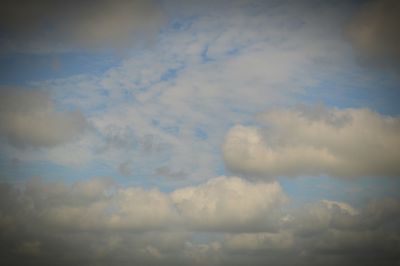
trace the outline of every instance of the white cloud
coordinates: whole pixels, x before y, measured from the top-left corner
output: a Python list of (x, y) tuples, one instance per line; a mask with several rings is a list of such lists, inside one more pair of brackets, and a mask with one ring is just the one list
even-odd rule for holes
[(115, 213), (110, 216), (110, 223), (111, 227), (120, 228), (135, 228), (140, 227), (147, 228), (157, 228), (167, 226), (172, 222), (177, 219), (174, 209), (169, 196), (155, 189), (148, 191), (137, 188), (129, 188), (118, 191), (116, 196), (114, 199), (116, 207)]
[[(24, 198), (34, 206), (27, 212), (36, 211), (32, 215), (37, 216), (42, 223), (61, 230), (83, 230), (96, 231), (103, 230), (107, 231), (122, 230), (137, 232), (170, 228), (176, 229), (181, 227), (191, 230), (206, 231), (247, 231), (274, 230), (275, 219), (279, 219), (280, 207), (288, 200), (278, 183), (251, 183), (236, 177), (219, 177), (211, 179), (206, 183), (196, 186), (177, 189), (169, 193), (161, 192), (157, 189), (144, 189), (137, 187), (117, 187), (110, 179), (94, 179), (87, 181), (81, 181), (69, 186), (63, 183), (49, 183), (38, 180), (32, 180), (27, 184)], [(10, 217), (4, 216), (2, 224), (7, 227), (7, 221), (11, 222)]]
[[(109, 165), (116, 170), (123, 162), (132, 162), (135, 174), (145, 176), (161, 176), (157, 169), (167, 164), (172, 173), (187, 173), (187, 180), (170, 175), (176, 181), (188, 184), (191, 178), (203, 179), (221, 172), (222, 164), (219, 147), (226, 130), (234, 123), (249, 123), (254, 113), (273, 105), (285, 105), (294, 101), (295, 95), (316, 84), (321, 77), (316, 75), (316, 69), (320, 70), (320, 62), (334, 62), (341, 66), (347, 58), (340, 39), (331, 38), (338, 32), (337, 20), (342, 20), (344, 16), (339, 8), (315, 7), (323, 17), (313, 17), (315, 10), (306, 4), (294, 5), (266, 3), (244, 3), (240, 1), (216, 10), (207, 9), (207, 5), (200, 4), (208, 14), (202, 12), (192, 17), (187, 13), (182, 17), (178, 16), (171, 21), (170, 27), (159, 35), (158, 44), (143, 50), (128, 52), (121, 63), (112, 67), (101, 75), (82, 75), (65, 79), (39, 82), (42, 86), (51, 88), (58, 102), (76, 107), (83, 111), (94, 126), (97, 139), (89, 145), (76, 145), (58, 149), (48, 156), (62, 164), (77, 165), (75, 161), (87, 162), (91, 160)], [(183, 8), (176, 2), (165, 8), (176, 8), (171, 13), (193, 8), (192, 3)], [(203, 139), (196, 134), (198, 129), (206, 133)], [(143, 142), (148, 137), (153, 138), (150, 146)], [(151, 146), (153, 152), (143, 153), (146, 147)], [(68, 154), (80, 154), (81, 160)], [(324, 31), (319, 28), (323, 23)], [(332, 73), (331, 68), (325, 73)], [(272, 14), (287, 14), (282, 16)]]
[[(54, 227), (77, 230), (119, 230), (144, 231), (160, 229), (176, 221), (177, 217), (168, 195), (155, 189), (151, 190), (146, 190), (134, 187), (128, 188), (117, 188), (107, 180), (95, 180), (77, 183), (70, 189), (67, 188), (57, 196), (53, 196), (55, 199), (53, 203), (41, 210), (44, 221), (43, 222)], [(56, 199), (67, 198), (69, 201), (61, 201)]]
[[(1, 120), (0, 130), (16, 146), (48, 147), (48, 149), (16, 149), (17, 159), (52, 161), (66, 165), (79, 165), (91, 162), (115, 169), (134, 178), (123, 182), (146, 183), (164, 182), (165, 190), (121, 186), (108, 180), (91, 180), (72, 184), (32, 181), (19, 189), (0, 183), (0, 257), (10, 265), (24, 265), (31, 260), (40, 265), (227, 265), (380, 265), (398, 262), (400, 211), (398, 200), (390, 200), (356, 208), (349, 203), (326, 200), (296, 210), (286, 209), (287, 197), (278, 182), (252, 182), (236, 177), (218, 177), (199, 184), (200, 179), (221, 171), (219, 146), (227, 129), (236, 123), (249, 124), (254, 113), (273, 105), (285, 105), (291, 103), (297, 95), (330, 75), (338, 83), (337, 77), (350, 72), (348, 66), (333, 74), (324, 70), (340, 69), (348, 54), (337, 37), (344, 11), (332, 4), (303, 9), (279, 3), (237, 1), (232, 11), (228, 3), (221, 11), (205, 16), (198, 14), (170, 22), (175, 25), (159, 34), (160, 43), (149, 49), (133, 52), (132, 56), (99, 76), (89, 75), (42, 82), (56, 94), (56, 102), (84, 110), (93, 131), (81, 137), (79, 126), (74, 130), (78, 116), (68, 111), (62, 113), (46, 94), (28, 94), (15, 100), (0, 101), (9, 115)], [(399, 121), (397, 117), (384, 116), (365, 109), (303, 109), (274, 111), (259, 116), (261, 127), (237, 126), (228, 133), (224, 147), (224, 154), (227, 164), (233, 170), (262, 177), (329, 174), (338, 176), (399, 175)], [(155, 18), (148, 32), (157, 31), (160, 22), (157, 11), (140, 2), (123, 2), (119, 6), (105, 0), (90, 12), (78, 10), (76, 16), (66, 11), (59, 34), (69, 39), (58, 48), (50, 43), (61, 36), (50, 34), (38, 48), (31, 39), (27, 47), (10, 47), (15, 50), (51, 51), (72, 48), (96, 48), (119, 45), (130, 38), (141, 37), (142, 23)], [(22, 137), (16, 139), (18, 129), (9, 120), (24, 115), (31, 130), (22, 130)], [(192, 185), (170, 190), (177, 178)], [(50, 128), (46, 135), (35, 127), (44, 125)], [(168, 178), (154, 181), (153, 174)], [(108, 14), (100, 15), (99, 10), (108, 10)]]
[(375, 176), (398, 176), (400, 172), (400, 121), (399, 117), (384, 116), (367, 109), (326, 109), (322, 107), (304, 108), (271, 111), (260, 115), (259, 120), (262, 127), (251, 127), (238, 125), (231, 129), (226, 136), (223, 148), (225, 162), (230, 169), (250, 175), (269, 177), (284, 176), (321, 175), (325, 174), (333, 176), (346, 177)]
[(207, 183), (199, 186), (180, 189), (173, 192), (171, 196), (174, 203), (177, 209), (189, 226), (196, 229), (223, 230), (258, 230), (271, 228), (271, 222), (276, 217), (277, 211), (280, 207), (287, 199), (278, 183), (258, 183), (254, 184), (239, 178), (232, 178), (221, 177), (209, 180)]

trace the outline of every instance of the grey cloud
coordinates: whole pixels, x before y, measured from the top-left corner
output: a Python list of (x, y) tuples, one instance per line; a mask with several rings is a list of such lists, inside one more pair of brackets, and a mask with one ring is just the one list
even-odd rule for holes
[(19, 89), (2, 89), (0, 92), (0, 135), (5, 138), (12, 145), (16, 147), (50, 147), (72, 141), (78, 138), (84, 131), (87, 126), (86, 118), (78, 111), (68, 111), (62, 112), (57, 110), (50, 98), (49, 94), (38, 91), (31, 91)]
[(278, 233), (248, 233), (232, 235), (229, 235), (224, 239), (226, 248), (229, 250), (235, 251), (235, 250), (240, 252), (244, 250), (251, 251), (262, 251), (275, 250), (277, 251), (290, 249), (294, 244), (294, 238), (292, 234), (288, 232)]
[[(270, 264), (277, 265), (379, 265), (394, 265), (399, 262), (400, 258), (398, 254), (400, 248), (398, 220), (399, 216), (399, 201), (392, 199), (373, 202), (358, 210), (346, 203), (329, 201), (324, 200), (295, 210), (289, 213), (291, 219), (283, 219), (280, 225), (280, 231), (270, 233), (266, 232), (252, 233), (228, 234), (220, 243), (220, 251), (227, 260), (226, 265), (241, 265), (245, 264), (260, 265)], [(393, 212), (393, 205), (396, 205), (397, 213), (388, 220), (385, 216)], [(378, 202), (381, 208), (372, 212), (369, 209)], [(378, 223), (368, 224), (366, 227), (364, 222), (374, 220)], [(378, 213), (385, 213), (384, 216)]]
[(107, 0), (95, 1), (52, 1), (43, 0), (34, 2), (18, 1), (3, 1), (0, 16), (0, 27), (3, 33), (1, 44), (2, 52), (49, 52), (85, 49), (122, 48), (145, 41), (149, 41), (157, 32), (164, 20), (160, 7), (154, 1), (126, 0), (116, 2)]
[(116, 151), (131, 151), (135, 149), (139, 150), (143, 155), (152, 155), (161, 153), (165, 151), (168, 147), (166, 143), (164, 143), (162, 139), (156, 135), (151, 134), (147, 134), (143, 136), (138, 136), (134, 134), (134, 130), (129, 127), (125, 127), (119, 128), (114, 126), (110, 126), (102, 130), (104, 135), (104, 144), (99, 148), (99, 152)]
[(148, 134), (139, 139), (139, 144), (141, 149), (143, 153), (147, 154), (158, 153), (162, 152), (166, 149), (167, 145), (161, 141), (163, 140), (159, 138), (156, 135)]
[(135, 136), (127, 129), (117, 130), (112, 127), (110, 127), (104, 130), (103, 130), (105, 134), (104, 146), (100, 148), (101, 153), (102, 152), (112, 150), (129, 150), (135, 148), (136, 143), (135, 138)]
[[(137, 187), (120, 187), (109, 179), (95, 179), (77, 182), (71, 185), (60, 182), (46, 182), (38, 178), (32, 179), (20, 187), (2, 184), (0, 198), (0, 251), (2, 260), (9, 265), (18, 265), (28, 260), (41, 265), (86, 263), (100, 265), (114, 264), (129, 265), (133, 262), (146, 265), (175, 264), (189, 265), (198, 246), (190, 244), (193, 227), (201, 231), (215, 230), (215, 226), (222, 230), (223, 223), (230, 223), (228, 231), (242, 229), (244, 221), (254, 225), (252, 220), (272, 212), (273, 205), (284, 195), (277, 184), (253, 185), (244, 180), (221, 177), (212, 180), (208, 183), (197, 187), (178, 189), (171, 193), (164, 193), (154, 189), (147, 190)], [(205, 217), (195, 215), (191, 210), (185, 207), (190, 205), (209, 208), (205, 211), (209, 221), (201, 221)], [(232, 204), (228, 202), (235, 193), (239, 198), (233, 203), (238, 203), (240, 199), (244, 200), (241, 204)], [(245, 195), (253, 195), (248, 200), (244, 199)], [(260, 212), (256, 212), (258, 205), (262, 205)], [(216, 225), (213, 221), (220, 221)], [(190, 197), (191, 192), (196, 193)], [(261, 202), (265, 199), (266, 203)]]
[(356, 50), (362, 57), (362, 59), (375, 64), (383, 66), (399, 66), (400, 62), (400, 18), (398, 14), (400, 13), (400, 3), (395, 0), (382, 0), (380, 1), (370, 1), (366, 3), (350, 22), (346, 30), (347, 35), (350, 39)]
[[(392, 265), (399, 262), (400, 240), (399, 234), (400, 204), (397, 199), (375, 200), (363, 207), (356, 208), (347, 203), (325, 200), (292, 210), (277, 211), (283, 195), (277, 183), (257, 184), (237, 178), (220, 177), (203, 184), (176, 190), (170, 193), (164, 193), (155, 189), (147, 190), (135, 187), (121, 187), (108, 179), (93, 179), (69, 185), (61, 182), (47, 182), (34, 178), (22, 186), (17, 187), (6, 184), (0, 184), (0, 261), (6, 265), (74, 265), (78, 264), (95, 265), (129, 265), (133, 264), (146, 265), (291, 265)], [(264, 220), (264, 224), (274, 222), (275, 231), (251, 231), (260, 216), (267, 218), (275, 215), (278, 219)]]
[(400, 136), (400, 121), (398, 117), (387, 116), (379, 114), (367, 109), (327, 109), (322, 107), (302, 108), (297, 109), (275, 110), (259, 115), (260, 127), (252, 127), (237, 125), (228, 132), (223, 147), (223, 152), (225, 163), (231, 170), (251, 176), (255, 176), (267, 178), (282, 176), (328, 175), (346, 178), (368, 176), (398, 176), (400, 172)]
[(133, 172), (133, 170), (132, 163), (128, 161), (121, 163), (118, 167), (118, 171), (121, 175), (126, 176), (131, 176)]
[(161, 166), (156, 169), (154, 174), (160, 176), (162, 176), (175, 179), (182, 178), (188, 175), (187, 173), (182, 170), (176, 171), (178, 170), (174, 170), (167, 166)]
[(80, 181), (71, 186), (58, 182), (51, 183), (41, 181), (41, 179), (32, 179), (24, 186), (23, 190), (7, 190), (5, 198), (8, 198), (7, 193), (22, 193), (20, 198), (10, 195), (11, 200), (23, 200), (20, 211), (25, 210), (43, 223), (51, 227), (62, 229), (99, 231), (100, 230), (127, 230), (139, 232), (159, 229), (170, 227), (184, 226), (201, 231), (219, 230), (236, 231), (248, 230), (253, 226), (258, 226), (258, 230), (268, 229), (269, 216), (275, 216), (275, 208), (279, 208), (287, 199), (280, 187), (277, 183), (253, 184), (239, 178), (217, 177), (201, 185), (178, 189), (170, 193), (163, 193), (156, 189), (147, 190), (137, 187), (130, 187), (124, 188), (116, 186), (110, 179), (95, 179), (88, 181)]

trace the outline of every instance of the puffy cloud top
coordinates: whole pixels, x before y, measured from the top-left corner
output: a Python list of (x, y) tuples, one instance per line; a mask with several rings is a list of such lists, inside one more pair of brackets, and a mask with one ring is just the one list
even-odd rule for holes
[(223, 153), (226, 164), (231, 170), (251, 175), (270, 177), (279, 176), (328, 175), (342, 177), (381, 176), (398, 176), (400, 172), (400, 121), (399, 117), (384, 116), (367, 109), (326, 109), (322, 107), (304, 108), (286, 110), (275, 110), (260, 115), (259, 119), (263, 127), (251, 127), (239, 125), (231, 129), (226, 136), (223, 148)]
[(61, 183), (49, 183), (36, 179), (32, 180), (26, 185), (23, 199), (31, 208), (24, 205), (19, 207), (45, 224), (60, 229), (87, 230), (117, 230), (144, 231), (181, 226), (200, 231), (250, 231), (270, 230), (274, 221), (272, 217), (277, 217), (279, 208), (286, 202), (287, 198), (278, 183), (252, 183), (236, 177), (218, 177), (209, 180), (206, 184), (178, 189), (170, 193), (165, 193), (155, 189), (146, 190), (138, 187), (117, 187), (108, 179), (95, 179), (88, 181), (80, 181), (71, 186)]
[(286, 197), (283, 193), (278, 183), (263, 183), (255, 184), (247, 182), (239, 178), (232, 178), (220, 177), (210, 180), (205, 184), (195, 187), (190, 187), (178, 190), (171, 194), (172, 199), (177, 209), (187, 221), (190, 227), (211, 229), (216, 230), (238, 230), (242, 229), (253, 230), (268, 229), (274, 216), (276, 209), (286, 201)]
[(276, 265), (359, 265), (366, 261), (371, 265), (391, 265), (399, 259), (399, 236), (400, 202), (395, 199), (378, 200), (357, 208), (345, 202), (322, 200), (294, 209), (285, 209), (278, 211), (286, 198), (277, 183), (252, 183), (236, 177), (216, 177), (205, 183), (167, 193), (154, 189), (148, 190), (136, 187), (121, 187), (106, 179), (94, 179), (69, 185), (61, 182), (49, 182), (34, 178), (20, 188), (0, 183), (0, 253), (2, 261), (9, 265), (25, 265), (28, 261), (43, 265), (74, 265), (83, 261), (96, 265), (118, 264), (123, 265), (176, 265), (261, 265), (269, 264)]

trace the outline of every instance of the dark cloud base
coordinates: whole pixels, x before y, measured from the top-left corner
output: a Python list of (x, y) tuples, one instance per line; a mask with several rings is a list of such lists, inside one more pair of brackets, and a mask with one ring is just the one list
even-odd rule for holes
[[(398, 265), (400, 261), (400, 201), (393, 199), (374, 201), (357, 210), (344, 203), (325, 201), (317, 202), (293, 211), (276, 212), (271, 210), (268, 215), (280, 215), (280, 219), (274, 219), (276, 230), (272, 231), (249, 232), (239, 229), (226, 233), (221, 227), (220, 232), (206, 229), (191, 229), (190, 224), (181, 222), (186, 219), (184, 212), (180, 212), (177, 220), (161, 221), (162, 225), (157, 228), (144, 224), (139, 228), (135, 222), (141, 217), (130, 218), (131, 225), (101, 228), (94, 222), (92, 228), (85, 228), (82, 223), (93, 214), (89, 209), (86, 215), (76, 220), (64, 219), (69, 217), (49, 215), (55, 210), (69, 210), (83, 208), (89, 204), (99, 205), (103, 203), (118, 202), (117, 191), (125, 195), (137, 190), (129, 190), (114, 187), (111, 183), (95, 180), (69, 185), (32, 180), (19, 189), (9, 184), (0, 184), (0, 265), (267, 265)], [(153, 208), (152, 203), (145, 204), (138, 199), (129, 203), (145, 212)], [(153, 191), (142, 191), (140, 197), (147, 198)], [(123, 211), (108, 209), (109, 215)], [(241, 217), (240, 208), (237, 208), (237, 220)], [(217, 205), (221, 203), (222, 198), (216, 200)], [(110, 188), (115, 189), (113, 197)], [(204, 222), (211, 217), (204, 217)], [(201, 190), (206, 194), (211, 192)], [(207, 189), (214, 189), (210, 185)], [(194, 223), (200, 221), (189, 220)]]

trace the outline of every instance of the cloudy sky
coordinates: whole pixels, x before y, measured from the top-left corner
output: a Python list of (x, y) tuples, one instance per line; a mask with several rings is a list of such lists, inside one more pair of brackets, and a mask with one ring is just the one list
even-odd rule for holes
[(217, 1), (156, 0), (152, 1), (46, 1), (2, 1), (0, 20), (0, 265), (308, 265), (400, 265), (400, 2), (395, 0), (371, 1), (255, 1), (251, 0)]

